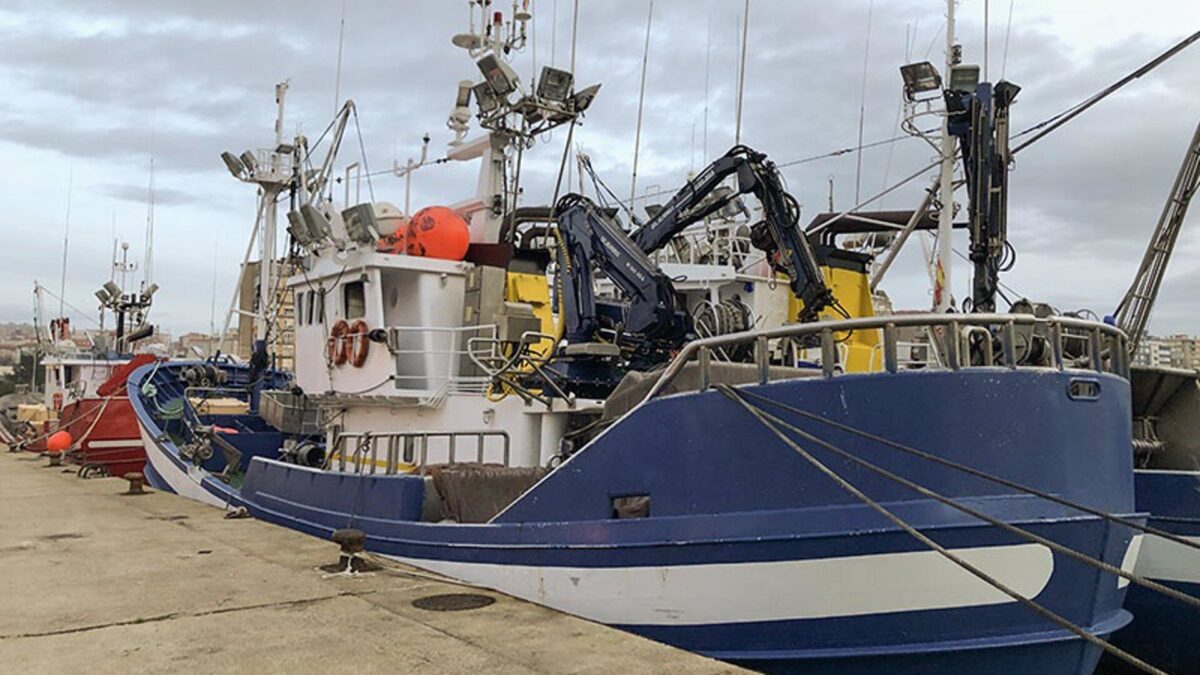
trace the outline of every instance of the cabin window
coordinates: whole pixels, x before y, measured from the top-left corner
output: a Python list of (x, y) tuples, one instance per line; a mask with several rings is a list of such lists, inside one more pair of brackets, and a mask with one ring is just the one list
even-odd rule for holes
[(319, 289), (315, 294), (316, 296), (315, 304), (316, 302), (316, 322), (323, 325), (325, 321), (325, 289)]
[(295, 294), (295, 301), (296, 321), (298, 325), (306, 325), (306, 320), (309, 317), (306, 313), (305, 309), (306, 294), (302, 292)]
[(364, 282), (360, 281), (347, 282), (343, 287), (344, 303), (344, 314), (346, 319), (357, 319), (365, 317), (365, 287)]
[(650, 496), (647, 492), (642, 494), (624, 495), (611, 498), (611, 518), (618, 519), (646, 518), (650, 516)]

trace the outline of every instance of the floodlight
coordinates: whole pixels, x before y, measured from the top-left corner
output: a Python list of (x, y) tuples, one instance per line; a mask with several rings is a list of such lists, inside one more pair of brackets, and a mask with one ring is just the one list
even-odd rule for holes
[(113, 281), (108, 281), (103, 284), (103, 288), (114, 300), (119, 299), (122, 294), (122, 289), (116, 285)]
[(901, 66), (900, 70), (904, 83), (906, 97), (911, 100), (918, 94), (938, 90), (942, 85), (941, 77), (936, 68), (928, 61), (924, 61)]
[(572, 98), (574, 111), (578, 113), (584, 112), (593, 102), (601, 86), (599, 83), (588, 87), (576, 93)]
[(110, 302), (112, 298), (107, 291), (103, 288), (96, 290), (95, 292), (95, 296), (99, 301), (103, 305), (107, 306)]
[(486, 80), (475, 85), (472, 89), (473, 94), (481, 114), (486, 115), (498, 109), (501, 103)]
[(573, 74), (568, 71), (557, 69), (550, 66), (544, 66), (541, 71), (541, 75), (538, 81), (537, 90), (537, 97), (544, 100), (559, 103), (566, 103), (571, 96), (573, 84)]
[(979, 82), (980, 78), (980, 67), (976, 65), (955, 65), (950, 68), (949, 86), (948, 89), (955, 92), (967, 94), (974, 93)]
[(473, 84), (471, 80), (460, 80), (458, 86), (455, 104), (455, 108), (460, 108), (469, 106), (471, 91)]
[(241, 159), (246, 168), (248, 173), (251, 174), (255, 173), (257, 169), (257, 161), (252, 151), (247, 150), (241, 154)]
[(512, 67), (495, 54), (491, 53), (481, 58), (477, 64), (486, 81), (498, 97), (504, 97), (513, 92), (518, 88), (519, 79)]
[(159, 288), (158, 284), (153, 282), (143, 291), (143, 295), (145, 298), (149, 298), (153, 296)]
[(310, 204), (303, 204), (300, 209), (301, 216), (313, 240), (320, 241), (332, 235), (332, 228), (328, 219), (320, 211)]
[(513, 16), (514, 20), (521, 22), (525, 22), (532, 19), (532, 14), (529, 5), (529, 0), (522, 0), (519, 6), (514, 1), (514, 12)]
[(1007, 81), (1002, 80), (995, 85), (994, 94), (997, 104), (1003, 107), (1011, 104), (1021, 89), (1020, 86)]
[(299, 211), (288, 211), (287, 216), (289, 223), (287, 230), (296, 241), (303, 246), (308, 246), (314, 242), (314, 240), (302, 216)]
[(246, 168), (242, 161), (237, 156), (230, 152), (226, 151), (221, 153), (221, 158), (229, 171), (235, 178), (241, 178), (246, 172)]
[(471, 33), (461, 33), (453, 36), (451, 40), (453, 45), (465, 49), (470, 50), (477, 49), (482, 46), (482, 42), (479, 36)]
[(347, 234), (351, 240), (361, 244), (375, 244), (380, 238), (378, 223), (372, 203), (362, 203), (346, 209), (341, 212)]

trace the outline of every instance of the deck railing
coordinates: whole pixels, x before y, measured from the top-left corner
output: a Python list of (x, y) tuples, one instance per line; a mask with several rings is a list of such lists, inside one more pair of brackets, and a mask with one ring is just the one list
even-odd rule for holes
[(452, 393), (482, 393), (491, 379), (481, 374), (468, 374), (471, 364), (467, 342), (477, 337), (495, 338), (497, 327), (493, 324), (447, 327), (415, 326), (388, 326), (388, 346), (397, 364), (394, 377), (396, 389), (402, 392), (420, 392), (429, 399), (437, 401)]
[[(1125, 335), (1115, 326), (1068, 317), (1041, 318), (1026, 314), (923, 314), (919, 315), (896, 315), (796, 324), (699, 339), (688, 343), (668, 365), (646, 396), (646, 401), (662, 393), (686, 365), (694, 359), (698, 364), (701, 390), (711, 387), (710, 365), (715, 350), (739, 344), (753, 344), (759, 383), (767, 383), (773, 366), (771, 342), (783, 340), (811, 341), (814, 350), (819, 350), (821, 375), (828, 378), (843, 374), (837, 357), (839, 342), (852, 331), (881, 331), (882, 372), (895, 373), (916, 368), (952, 370), (983, 367), (1076, 369), (1112, 373), (1127, 379), (1129, 372)], [(898, 352), (900, 345), (911, 346), (912, 342), (902, 342), (897, 335), (900, 328), (924, 328), (930, 336), (931, 359), (905, 364)], [(1036, 350), (1043, 350), (1040, 359), (1028, 358)]]
[[(347, 432), (338, 434), (332, 444), (332, 451), (327, 454), (323, 469), (341, 472), (393, 475), (407, 472), (408, 467), (415, 467), (418, 475), (424, 475), (429, 462), (430, 440), (443, 439), (448, 464), (465, 463), (460, 460), (460, 452), (474, 453), (474, 463), (482, 464), (489, 449), (488, 439), (499, 439), (503, 466), (510, 466), (511, 444), (508, 432), (501, 430), (489, 429), (484, 430), (428, 431), (412, 431), (379, 433), (365, 432)], [(462, 448), (460, 440), (474, 439), (473, 447)]]

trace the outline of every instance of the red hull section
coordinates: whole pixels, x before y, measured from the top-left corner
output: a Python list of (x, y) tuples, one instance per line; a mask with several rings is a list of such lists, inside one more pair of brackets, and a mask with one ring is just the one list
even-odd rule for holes
[(103, 466), (109, 475), (121, 476), (126, 473), (143, 471), (146, 457), (135, 415), (127, 396), (108, 398), (87, 398), (71, 404), (62, 410), (61, 419), (68, 422), (65, 428), (74, 440), (69, 458), (82, 465)]
[[(70, 435), (73, 443), (67, 457), (80, 465), (101, 468), (109, 475), (118, 476), (144, 470), (146, 456), (135, 414), (125, 391), (126, 382), (130, 374), (139, 367), (156, 359), (150, 355), (139, 355), (114, 370), (112, 376), (97, 388), (97, 396), (72, 402), (60, 411), (58, 430), (66, 430)], [(30, 445), (29, 450), (45, 451), (46, 442), (44, 438)]]

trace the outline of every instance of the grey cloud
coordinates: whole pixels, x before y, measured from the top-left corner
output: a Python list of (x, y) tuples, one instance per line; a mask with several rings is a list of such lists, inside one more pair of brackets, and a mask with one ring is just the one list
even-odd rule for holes
[[(298, 126), (314, 140), (332, 115), (339, 3), (215, 1), (170, 4), (152, 0), (63, 0), (52, 4), (28, 0), (9, 7), (24, 22), (0, 32), (7, 48), (0, 73), (18, 93), (0, 104), (0, 140), (111, 167), (115, 175), (92, 189), (114, 199), (141, 201), (152, 126), (157, 167), (162, 171), (160, 258), (172, 261), (177, 285), (208, 287), (212, 264), (171, 231), (221, 221), (222, 252), (240, 249), (252, 217), (251, 190), (230, 180), (218, 158), (219, 151), (265, 146), (274, 114), (271, 85), (289, 76), (288, 133)], [(1023, 255), (1009, 280), (1019, 289), (1072, 306), (1116, 304), (1161, 206), (1184, 144), (1198, 117), (1199, 55), (1188, 52), (1021, 155), (1013, 176), (1012, 239)], [(857, 139), (867, 4), (755, 0), (752, 4), (742, 139), (783, 162), (853, 145)], [(478, 75), (447, 37), (463, 28), (465, 2), (381, 3), (350, 0), (341, 95), (355, 98), (370, 166), (376, 172), (417, 153), (422, 132), (433, 134), (432, 152), (439, 155), (455, 81)], [(655, 2), (638, 184), (668, 189), (733, 144), (738, 2)], [(581, 3), (576, 73), (578, 83), (603, 82), (604, 88), (575, 139), (618, 195), (628, 195), (646, 3), (642, 0)], [(1048, 25), (1014, 24), (1005, 75), (1025, 88), (1013, 113), (1019, 129), (1073, 104), (1164, 49), (1163, 39), (1135, 35), (1084, 54), (1069, 54)], [(863, 124), (866, 141), (892, 137), (900, 90), (897, 68), (905, 59), (905, 28), (917, 28), (911, 58), (940, 58), (941, 2), (875, 2)], [(828, 179), (834, 179), (836, 207), (846, 208), (853, 198), (857, 162), (852, 154), (786, 168), (789, 185), (805, 205), (805, 218), (826, 208)], [(930, 161), (931, 153), (920, 141), (907, 140), (863, 152), (862, 196)], [(474, 189), (474, 166), (449, 165), (423, 169), (414, 176), (414, 206), (459, 200)], [(529, 203), (550, 199), (566, 133), (558, 132), (525, 156), (524, 188)], [(912, 307), (925, 301), (925, 278), (916, 253), (909, 252), (888, 281), (894, 296)], [(174, 297), (164, 284), (163, 310), (179, 317), (204, 315), (194, 328), (206, 325), (208, 298)], [(569, 55), (571, 1), (558, 1), (557, 64), (566, 67)], [(538, 62), (549, 63), (551, 0), (538, 0)], [(712, 20), (708, 158), (702, 152), (707, 32)], [(1185, 322), (1187, 302), (1166, 292), (1156, 322)], [(371, 181), (378, 197), (402, 203), (403, 185), (382, 174)], [(915, 202), (925, 182), (918, 181), (883, 201), (896, 208)], [(960, 26), (969, 59), (977, 60), (979, 26), (965, 19)], [(352, 126), (338, 166), (358, 159), (358, 139)], [(1071, 259), (1073, 278), (1055, 278), (1056, 260)], [(529, 79), (531, 52), (517, 60), (522, 77)], [(993, 78), (999, 69), (999, 47), (993, 42)]]

